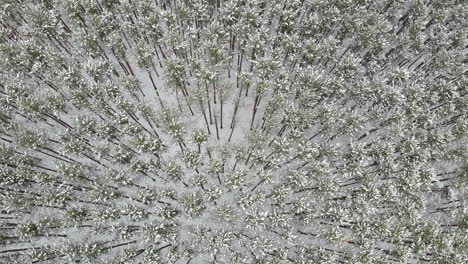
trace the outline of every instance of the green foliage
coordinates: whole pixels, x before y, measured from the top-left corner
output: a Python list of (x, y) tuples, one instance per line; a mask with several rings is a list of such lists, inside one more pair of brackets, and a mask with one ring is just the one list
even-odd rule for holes
[(82, 207), (83, 208), (73, 207), (69, 207), (65, 212), (65, 216), (71, 221), (76, 223), (84, 221), (89, 215), (89, 213), (87, 209)]
[(206, 206), (203, 198), (201, 194), (202, 193), (197, 192), (195, 193), (189, 193), (183, 196), (181, 202), (182, 206), (183, 206), (185, 211), (192, 217), (196, 217), (200, 215), (206, 208)]

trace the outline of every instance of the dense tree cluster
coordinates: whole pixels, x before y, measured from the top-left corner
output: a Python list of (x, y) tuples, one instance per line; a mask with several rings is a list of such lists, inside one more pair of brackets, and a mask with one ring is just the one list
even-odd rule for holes
[(398, 0), (358, 1), (287, 0), (281, 1), (251, 0), (1, 0), (0, 11), (0, 263), (424, 263), (468, 263), (468, 96), (467, 50), (468, 46), (468, 5), (463, 1)]

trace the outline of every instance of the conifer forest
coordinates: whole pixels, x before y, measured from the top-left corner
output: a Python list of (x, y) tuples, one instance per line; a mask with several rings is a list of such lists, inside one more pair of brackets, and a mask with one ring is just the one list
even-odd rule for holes
[(461, 0), (0, 0), (0, 264), (53, 264), (225, 264), (383, 264), (389, 263), (468, 264), (468, 2)]

